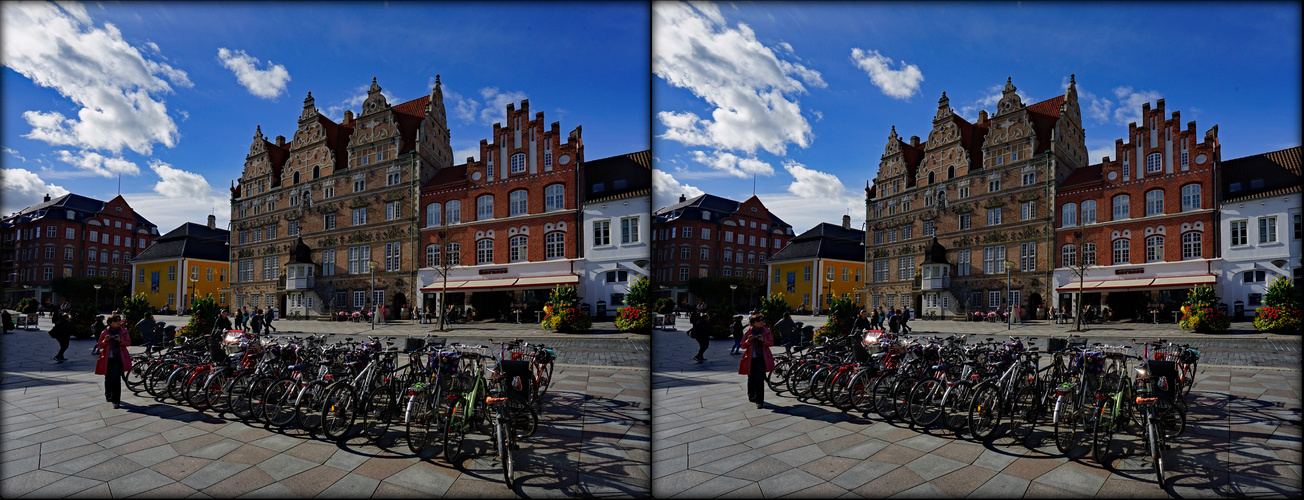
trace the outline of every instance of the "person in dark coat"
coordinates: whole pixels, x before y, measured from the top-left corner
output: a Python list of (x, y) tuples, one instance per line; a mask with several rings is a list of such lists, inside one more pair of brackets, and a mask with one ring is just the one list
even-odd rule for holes
[(242, 309), (237, 308), (235, 316), (234, 323), (238, 328), (243, 328), (245, 319), (244, 313)]
[(233, 329), (233, 325), (230, 318), (228, 316), (228, 312), (225, 310), (221, 310), (219, 318), (216, 321), (215, 325), (218, 329), (223, 330), (229, 330)]
[(69, 340), (73, 333), (73, 327), (67, 314), (57, 313), (57, 317), (55, 323), (49, 332), (50, 336), (58, 341), (60, 348), (58, 352), (53, 358), (56, 362), (61, 363), (66, 360), (64, 355), (69, 346)]
[(785, 312), (780, 320), (776, 322), (773, 329), (778, 331), (778, 338), (776, 340), (786, 345), (795, 342), (794, 337), (795, 322), (791, 318), (790, 314)]
[[(98, 337), (103, 332), (107, 326), (102, 315), (97, 315), (92, 328), (93, 335)], [(98, 344), (92, 347), (92, 355), (100, 355), (101, 353), (100, 346)]]
[(152, 314), (148, 312), (146, 312), (144, 317), (135, 325), (142, 335), (142, 339), (147, 347), (152, 346), (157, 343), (155, 328), (157, 323)]
[(700, 363), (706, 361), (704, 354), (709, 344), (710, 334), (711, 327), (709, 323), (709, 314), (701, 314), (696, 321), (688, 331), (689, 336), (697, 341), (699, 346), (699, 350), (693, 359)]
[(12, 316), (6, 308), (0, 314), (0, 330), (2, 330), (4, 334), (8, 334), (15, 329), (15, 327)]
[(274, 319), (276, 315), (274, 306), (263, 313), (262, 318), (264, 329), (269, 334), (277, 330), (272, 324)]
[(256, 335), (262, 333), (263, 316), (260, 310), (256, 308), (250, 320), (250, 324), (254, 334)]
[(861, 310), (853, 325), (853, 330), (868, 330), (872, 328), (872, 324), (868, 316), (868, 312), (865, 310)]
[(122, 375), (131, 369), (131, 358), (127, 348), (131, 343), (130, 336), (121, 315), (112, 315), (108, 321), (108, 326), (100, 333), (97, 347), (100, 351), (94, 374), (105, 376), (106, 401), (114, 403), (114, 409), (121, 408), (121, 393)]
[(898, 311), (897, 315), (900, 319), (899, 321), (902, 333), (909, 333), (913, 330), (908, 325), (911, 314), (906, 311)]
[(730, 326), (731, 334), (734, 341), (730, 354), (733, 355), (741, 354), (741, 343), (743, 339), (744, 331), (744, 327), (742, 323), (743, 316), (736, 316), (733, 318), (734, 322)]

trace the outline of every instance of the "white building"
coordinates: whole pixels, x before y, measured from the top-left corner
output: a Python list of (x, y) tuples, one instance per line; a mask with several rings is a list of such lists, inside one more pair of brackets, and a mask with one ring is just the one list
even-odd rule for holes
[(1262, 306), (1262, 299), (1270, 283), (1278, 276), (1286, 276), (1298, 281), (1301, 275), (1301, 234), (1303, 229), (1301, 218), (1302, 191), (1301, 186), (1301, 148), (1297, 147), (1226, 161), (1223, 165), (1221, 185), (1224, 199), (1221, 205), (1220, 227), (1222, 260), (1219, 295), (1235, 319), (1238, 309), (1245, 311), (1244, 318), (1252, 318), (1254, 310)]
[(586, 162), (584, 173), (585, 201), (582, 214), (582, 229), (584, 268), (579, 294), (595, 315), (604, 310), (607, 318), (613, 317), (616, 311), (625, 305), (624, 298), (631, 284), (640, 277), (648, 277), (650, 268), (651, 204), (651, 150), (638, 152)]

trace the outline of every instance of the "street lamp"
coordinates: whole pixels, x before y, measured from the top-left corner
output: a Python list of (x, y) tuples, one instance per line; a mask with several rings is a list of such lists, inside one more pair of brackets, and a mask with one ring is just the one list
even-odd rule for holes
[(198, 278), (192, 276), (189, 280), (191, 284), (190, 291), (190, 298), (188, 307), (193, 315), (193, 309), (195, 298), (195, 291), (197, 287)]
[(729, 287), (731, 290), (731, 308), (733, 313), (737, 311), (736, 307), (735, 296), (736, 289), (738, 288), (738, 284), (730, 284)]
[(371, 329), (374, 330), (377, 310), (374, 301), (375, 294), (374, 293), (374, 271), (379, 264), (375, 261), (368, 261), (368, 265), (371, 276), (371, 295), (368, 301), (371, 305)]
[(101, 290), (102, 285), (97, 283), (97, 284), (92, 285), (95, 290), (95, 305), (97, 313), (99, 310), (98, 295), (100, 288)]
[(1006, 302), (1007, 306), (1007, 331), (1012, 329), (1013, 315), (1014, 313), (1013, 306), (1010, 302), (1010, 270), (1016, 264), (1011, 261), (1004, 261), (1007, 278)]
[(826, 292), (825, 292), (828, 298), (825, 302), (825, 306), (831, 309), (831, 305), (832, 301), (836, 298), (835, 292), (833, 288), (833, 278), (826, 276), (825, 282), (826, 282), (828, 288)]

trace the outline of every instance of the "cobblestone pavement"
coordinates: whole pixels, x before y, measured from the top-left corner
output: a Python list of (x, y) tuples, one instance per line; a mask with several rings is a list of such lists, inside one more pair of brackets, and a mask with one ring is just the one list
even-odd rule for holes
[[(73, 340), (64, 365), (49, 360), (58, 346), (43, 332), (20, 331), (0, 338), (0, 497), (194, 497), (503, 497), (514, 493), (505, 488), (496, 458), (485, 454), (458, 469), (431, 455), (441, 447), (431, 447), (419, 457), (410, 453), (398, 425), (375, 445), (358, 438), (340, 445), (295, 429), (276, 430), (231, 420), (124, 391), (124, 409), (115, 409), (103, 400), (103, 377), (94, 375), (90, 340)], [(509, 329), (459, 328), (453, 334), (475, 333), (473, 338), (526, 337), (556, 346), (570, 362), (558, 363), (539, 430), (519, 452), (516, 495), (531, 497), (643, 497), (650, 491), (650, 374), (646, 364), (624, 367), (615, 365), (627, 361), (586, 353), (575, 342), (642, 347), (646, 359), (647, 336), (601, 333), (572, 338), (540, 332), (537, 325)], [(276, 322), (283, 334), (293, 330), (332, 330), (327, 322)], [(376, 331), (385, 335), (425, 334), (429, 325), (389, 325)], [(357, 336), (363, 330), (341, 322), (332, 333)]]
[[(850, 414), (768, 392), (764, 410), (746, 401), (745, 377), (737, 374), (739, 357), (729, 355), (730, 340), (712, 341), (703, 364), (690, 361), (697, 345), (681, 331), (653, 332), (653, 495), (659, 498), (744, 497), (1059, 497), (1082, 496), (1121, 497), (1298, 497), (1301, 487), (1301, 435), (1300, 372), (1275, 369), (1220, 367), (1202, 362), (1190, 400), (1187, 430), (1168, 453), (1170, 490), (1158, 489), (1148, 459), (1140, 458), (1141, 440), (1125, 436), (1119, 449), (1123, 458), (1103, 467), (1092, 460), (1084, 445), (1073, 449), (1066, 457), (1055, 449), (1051, 426), (1039, 425), (1026, 443), (1017, 443), (1000, 431), (992, 442), (979, 443), (943, 430), (920, 432), (898, 422), (883, 422), (875, 415)], [(928, 322), (917, 322), (920, 332)]]

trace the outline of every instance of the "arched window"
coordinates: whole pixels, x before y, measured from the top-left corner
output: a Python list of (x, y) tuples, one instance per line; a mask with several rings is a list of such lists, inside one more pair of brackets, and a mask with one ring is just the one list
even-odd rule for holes
[(447, 264), (453, 266), (460, 265), (461, 261), (460, 256), (460, 243), (448, 243), (444, 245), (445, 261)]
[(1159, 152), (1149, 154), (1146, 158), (1146, 173), (1159, 173), (1162, 169), (1162, 156)]
[(494, 218), (493, 201), (493, 195), (482, 195), (476, 199), (477, 219), (475, 220), (486, 220)]
[(320, 176), (320, 167), (318, 166), (314, 166), (313, 169), (312, 177), (314, 180), (319, 178)]
[(1096, 265), (1096, 247), (1094, 243), (1084, 243), (1081, 248), (1082, 252), (1082, 260), (1085, 265)]
[(1156, 189), (1145, 192), (1146, 207), (1145, 212), (1146, 216), (1161, 215), (1164, 213), (1163, 203), (1164, 199), (1164, 192), (1160, 189)]
[(929, 172), (928, 177), (928, 183), (931, 184), (935, 183), (935, 175), (933, 172)]
[(429, 203), (426, 208), (426, 227), (436, 227), (441, 225), (441, 203)]
[(1164, 236), (1154, 235), (1146, 238), (1146, 262), (1160, 262), (1164, 261)]
[(564, 194), (565, 188), (563, 184), (553, 184), (545, 187), (545, 211), (551, 211), (562, 210), (565, 208), (564, 201)]
[(460, 200), (453, 200), (446, 203), (444, 221), (445, 224), (458, 224), (461, 222), (460, 213)]
[(552, 232), (545, 235), (545, 249), (546, 253), (545, 257), (548, 259), (559, 258), (564, 258), (565, 251), (564, 232)]
[(1201, 195), (1201, 184), (1188, 184), (1181, 188), (1181, 211), (1199, 210), (1202, 206)]
[(1076, 261), (1077, 249), (1076, 245), (1071, 244), (1063, 245), (1062, 252), (1062, 266), (1067, 267), (1073, 267), (1077, 265)]
[(1095, 200), (1087, 200), (1082, 202), (1081, 211), (1081, 223), (1085, 225), (1088, 224), (1094, 224), (1096, 221), (1096, 204)]
[(491, 264), (494, 262), (493, 249), (493, 240), (488, 238), (477, 241), (476, 246), (476, 259), (477, 265), (484, 264)]
[(296, 171), (296, 172), (293, 173), (293, 179), (292, 183), (297, 185), (300, 181), (300, 173)]
[(950, 179), (954, 178), (955, 174), (955, 170), (954, 166), (950, 166), (949, 168), (948, 166), (948, 179)]
[(1130, 197), (1127, 195), (1118, 195), (1113, 198), (1113, 220), (1118, 220), (1130, 218)]
[(1121, 238), (1113, 241), (1113, 264), (1116, 265), (1130, 263), (1130, 240), (1125, 238)]
[(527, 191), (523, 189), (519, 189), (511, 192), (509, 195), (509, 216), (515, 216), (526, 215), (528, 210), (527, 207), (527, 200), (528, 198)]
[(1182, 235), (1182, 256), (1183, 260), (1188, 259), (1197, 259), (1202, 257), (1202, 232), (1191, 231)]
[(526, 157), (525, 153), (516, 153), (510, 157), (510, 173), (522, 173), (526, 171)]
[(1077, 225), (1077, 203), (1068, 203), (1062, 206), (1062, 227), (1069, 227)]
[(426, 252), (426, 267), (440, 267), (440, 256), (441, 250), (440, 245), (436, 244), (427, 245)]
[(527, 238), (523, 234), (509, 238), (509, 258), (510, 262), (521, 262), (527, 260), (528, 256), (527, 249)]

